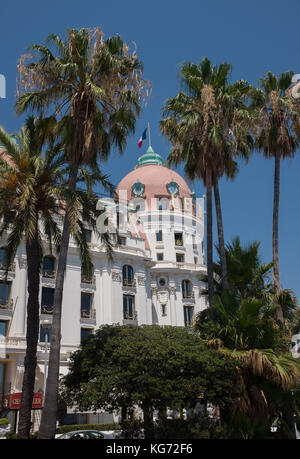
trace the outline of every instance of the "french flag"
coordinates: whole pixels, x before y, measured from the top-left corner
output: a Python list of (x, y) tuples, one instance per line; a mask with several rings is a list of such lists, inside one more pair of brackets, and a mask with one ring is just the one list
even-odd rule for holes
[(138, 147), (141, 148), (143, 141), (144, 140), (146, 139), (147, 132), (147, 128), (146, 128), (143, 133), (139, 139), (138, 143)]

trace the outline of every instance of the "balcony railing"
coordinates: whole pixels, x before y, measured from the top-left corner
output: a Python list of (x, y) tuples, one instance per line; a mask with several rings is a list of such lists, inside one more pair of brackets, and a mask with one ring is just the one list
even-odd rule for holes
[(43, 274), (42, 272), (43, 277), (47, 278), (51, 278), (52, 279), (56, 277), (56, 272), (53, 270), (43, 270)]
[(81, 309), (81, 318), (86, 319), (96, 319), (96, 310), (94, 309)]
[[(8, 268), (8, 272), (15, 272), (15, 267), (16, 265), (14, 261)], [(5, 271), (7, 268), (5, 264), (1, 263), (0, 264), (0, 269), (1, 271)]]
[(183, 292), (183, 299), (195, 299), (195, 297), (194, 292)]
[(136, 321), (137, 319), (137, 313), (135, 310), (132, 314), (124, 312), (124, 320), (131, 320)]
[(53, 312), (54, 306), (52, 305), (41, 305), (41, 313), (44, 314), (52, 314)]
[(13, 299), (11, 298), (6, 299), (4, 298), (0, 299), (0, 309), (3, 310), (12, 310), (13, 306)]
[(129, 279), (123, 278), (123, 286), (130, 287), (136, 287), (136, 279)]
[(96, 281), (96, 277), (95, 275), (89, 276), (82, 274), (81, 277), (81, 283), (84, 284), (95, 285)]

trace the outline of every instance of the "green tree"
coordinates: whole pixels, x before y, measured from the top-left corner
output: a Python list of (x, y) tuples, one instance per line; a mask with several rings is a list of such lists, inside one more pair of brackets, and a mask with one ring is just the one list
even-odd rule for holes
[(181, 78), (184, 91), (179, 92), (174, 98), (168, 99), (163, 109), (163, 119), (160, 123), (161, 132), (172, 142), (172, 147), (169, 157), (169, 163), (176, 165), (181, 162), (185, 162), (185, 172), (190, 179), (202, 178), (207, 192), (207, 250), (208, 294), (210, 306), (212, 308), (214, 286), (213, 277), (213, 248), (212, 225), (212, 188), (214, 187), (222, 270), (222, 282), (225, 288), (228, 286), (221, 207), (219, 193), (218, 181), (225, 174), (232, 179), (237, 169), (235, 158), (239, 153), (248, 156), (251, 144), (251, 137), (248, 133), (250, 117), (244, 99), (251, 86), (245, 81), (236, 82), (233, 86), (228, 83), (231, 67), (227, 62), (214, 67), (208, 59), (204, 58), (199, 65), (188, 62), (183, 64), (181, 68)]
[(104, 40), (102, 31), (98, 28), (93, 30), (83, 29), (70, 29), (65, 40), (53, 34), (48, 37), (46, 46), (34, 45), (30, 48), (36, 55), (28, 59), (22, 58), (19, 66), (20, 82), (20, 94), (16, 104), (18, 114), (28, 109), (44, 112), (53, 106), (58, 113), (66, 112), (60, 122), (60, 134), (64, 140), (66, 157), (71, 167), (68, 186), (69, 190), (69, 198), (66, 202), (66, 211), (57, 268), (49, 366), (46, 395), (39, 434), (39, 438), (53, 438), (55, 433), (57, 404), (60, 351), (61, 312), (64, 278), (72, 219), (70, 208), (75, 190), (79, 167), (83, 164), (94, 164), (98, 158), (103, 159), (107, 157), (112, 147), (118, 148), (120, 152), (124, 151), (129, 134), (134, 132), (136, 117), (140, 111), (140, 101), (144, 85), (141, 62), (137, 59), (135, 50), (131, 53), (127, 44), (118, 35)]
[[(39, 333), (39, 295), (40, 273), (46, 242), (51, 254), (54, 248), (58, 253), (61, 242), (61, 229), (66, 200), (68, 196), (67, 184), (68, 168), (60, 144), (53, 142), (56, 126), (54, 117), (44, 119), (29, 117), (21, 131), (12, 137), (0, 126), (0, 140), (4, 147), (0, 160), (0, 214), (3, 218), (0, 227), (0, 236), (6, 238), (5, 250), (7, 271), (14, 258), (17, 250), (25, 238), (28, 272), (27, 330), (26, 339), (26, 351), (24, 363), (24, 373), (21, 404), (18, 431), (19, 438), (29, 438), (31, 410), (35, 378), (37, 344)], [(96, 209), (97, 198), (90, 189), (95, 180), (102, 180), (106, 186), (106, 179), (94, 168), (89, 175), (82, 167), (78, 180), (86, 183), (87, 191), (77, 189), (71, 209), (73, 217), (76, 222), (72, 226), (72, 235), (79, 248), (83, 267), (90, 274), (92, 264), (83, 221), (92, 227), (96, 227), (96, 220), (98, 213)]]
[(61, 233), (56, 221), (61, 209), (57, 201), (59, 195), (58, 190), (62, 182), (64, 161), (57, 147), (50, 145), (43, 156), (42, 148), (53, 128), (53, 119), (49, 118), (44, 120), (29, 118), (21, 132), (12, 137), (0, 126), (0, 139), (5, 149), (0, 158), (0, 214), (2, 218), (0, 229), (0, 236), (7, 239), (5, 248), (7, 269), (14, 259), (17, 250), (25, 238), (28, 272), (27, 332), (26, 337), (26, 350), (24, 364), (24, 372), (18, 434), (19, 438), (28, 438), (30, 430), (31, 412), (35, 378), (37, 343), (39, 332), (39, 295), (40, 273), (43, 251), (42, 234), (39, 226), (43, 225), (43, 233), (49, 242), (53, 241), (57, 247), (60, 243)]
[(279, 252), (278, 234), (279, 214), (280, 178), (280, 161), (285, 158), (294, 156), (299, 144), (299, 137), (296, 137), (300, 127), (299, 116), (294, 109), (294, 103), (287, 91), (291, 84), (293, 73), (292, 71), (285, 72), (277, 77), (268, 70), (265, 77), (259, 80), (261, 89), (253, 89), (251, 94), (252, 100), (252, 105), (256, 110), (256, 120), (254, 132), (256, 148), (263, 151), (266, 158), (273, 158), (275, 163), (274, 174), (273, 220), (272, 240), (273, 256), (273, 270), (275, 289), (278, 295), (280, 291)]
[(231, 400), (238, 390), (233, 382), (237, 380), (236, 362), (218, 351), (207, 348), (196, 335), (183, 328), (175, 327), (140, 326), (103, 326), (82, 345), (81, 349), (71, 355), (70, 372), (63, 378), (62, 393), (68, 405), (82, 410), (91, 409), (119, 410), (123, 408), (132, 409), (137, 405), (143, 412), (145, 436), (150, 439), (153, 435), (153, 410), (158, 409), (161, 415), (168, 408), (179, 410), (183, 408), (194, 408), (197, 402), (205, 403), (209, 401), (218, 405), (223, 409)]
[[(295, 297), (288, 291), (281, 291), (278, 295), (274, 292), (273, 285), (268, 279), (272, 264), (260, 264), (258, 253), (259, 243), (253, 243), (244, 248), (240, 244), (239, 238), (235, 238), (233, 242), (227, 245), (226, 252), (230, 289), (225, 291), (220, 290), (214, 297), (215, 314), (212, 321), (205, 310), (199, 314), (195, 327), (199, 332), (201, 339), (225, 353), (237, 358), (240, 362), (240, 374), (244, 390), (233, 405), (232, 413), (236, 416), (244, 415), (245, 426), (249, 421), (256, 422), (261, 426), (270, 426), (274, 417), (285, 411), (289, 413), (286, 417), (291, 418), (290, 406), (286, 406), (284, 411), (281, 404), (275, 402), (274, 394), (290, 400), (291, 396), (291, 390), (296, 389), (300, 381), (300, 362), (291, 356), (290, 349), (292, 330), (296, 308)], [(276, 313), (279, 305), (284, 313), (284, 322), (278, 322)]]

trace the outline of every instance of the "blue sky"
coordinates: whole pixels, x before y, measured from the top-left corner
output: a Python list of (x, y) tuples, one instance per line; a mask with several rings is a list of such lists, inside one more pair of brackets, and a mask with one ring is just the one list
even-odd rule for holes
[[(214, 65), (226, 61), (233, 65), (232, 81), (243, 78), (255, 85), (268, 69), (277, 74), (290, 69), (300, 74), (300, 49), (299, 30), (300, 0), (250, 0), (212, 0), (208, 1), (190, 0), (155, 0), (151, 2), (142, 0), (84, 0), (53, 0), (49, 2), (37, 0), (18, 1), (14, 0), (2, 0), (0, 7), (0, 73), (5, 75), (7, 84), (7, 99), (0, 99), (0, 124), (11, 132), (20, 128), (24, 118), (16, 116), (13, 109), (17, 75), (16, 66), (19, 58), (30, 44), (43, 43), (49, 33), (63, 34), (67, 28), (91, 27), (100, 26), (107, 37), (119, 33), (125, 41), (136, 42), (138, 57), (144, 62), (144, 76), (152, 82), (152, 96), (137, 122), (135, 135), (129, 139), (127, 150), (122, 158), (115, 151), (103, 167), (105, 172), (110, 174), (111, 181), (117, 185), (123, 176), (135, 167), (138, 158), (145, 150), (147, 143), (139, 150), (136, 142), (149, 121), (151, 128), (151, 139), (154, 150), (166, 159), (170, 146), (160, 133), (158, 127), (164, 102), (169, 97), (175, 96), (179, 89), (178, 71), (183, 61), (199, 62), (206, 55)], [(247, 166), (241, 162), (239, 175), (234, 182), (221, 181), (220, 187), (223, 212), (225, 237), (228, 242), (237, 234), (244, 243), (260, 240), (262, 260), (266, 262), (272, 260), (272, 215), (274, 162), (254, 153)], [(300, 223), (299, 200), (300, 155), (298, 151), (294, 159), (282, 161), (281, 171), (279, 244), (280, 254), (280, 272), (282, 288), (292, 288), (300, 299), (300, 255), (299, 232)], [(206, 192), (199, 181), (190, 185), (199, 197)], [(216, 242), (217, 236), (215, 223), (214, 236)]]

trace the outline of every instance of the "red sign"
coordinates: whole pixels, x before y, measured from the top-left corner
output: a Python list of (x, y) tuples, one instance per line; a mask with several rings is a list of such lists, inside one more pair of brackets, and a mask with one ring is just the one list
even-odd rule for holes
[[(3, 402), (3, 407), (6, 409), (16, 409), (16, 410), (20, 409), (21, 400), (21, 396), (22, 394), (20, 391), (19, 393), (7, 394), (4, 395)], [(32, 409), (41, 409), (42, 407), (43, 395), (40, 393), (34, 393), (33, 398), (32, 405)]]

